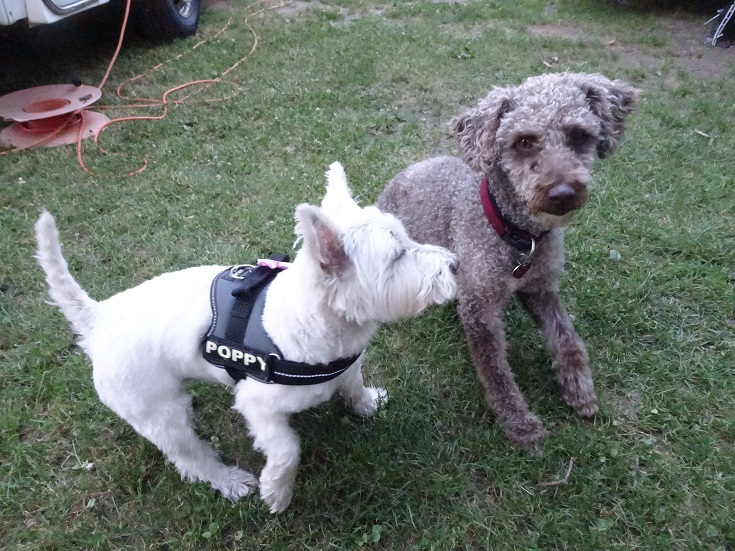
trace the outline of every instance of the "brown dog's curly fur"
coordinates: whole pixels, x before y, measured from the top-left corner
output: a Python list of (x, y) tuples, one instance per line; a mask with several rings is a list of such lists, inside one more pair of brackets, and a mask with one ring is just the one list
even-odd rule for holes
[[(560, 73), (529, 78), (519, 86), (493, 89), (479, 104), (450, 123), (463, 159), (448, 157), (433, 158), (408, 167), (388, 184), (377, 203), (380, 208), (396, 215), (415, 239), (449, 248), (459, 257), (459, 314), (465, 330), (470, 353), (490, 404), (508, 438), (532, 452), (538, 452), (546, 432), (538, 418), (530, 411), (508, 365), (503, 312), (514, 293), (540, 329), (549, 346), (563, 399), (581, 416), (593, 416), (598, 409), (587, 352), (559, 297), (559, 279), (563, 266), (563, 228), (573, 212), (585, 205), (591, 181), (591, 170), (596, 158), (605, 158), (615, 151), (639, 91), (622, 81), (612, 81), (598, 74)], [(479, 183), (483, 176), (489, 180), (489, 188), (506, 220), (534, 235), (549, 231), (538, 243), (531, 268), (520, 280), (510, 275), (519, 261), (519, 252), (502, 240), (487, 222), (480, 200)]]

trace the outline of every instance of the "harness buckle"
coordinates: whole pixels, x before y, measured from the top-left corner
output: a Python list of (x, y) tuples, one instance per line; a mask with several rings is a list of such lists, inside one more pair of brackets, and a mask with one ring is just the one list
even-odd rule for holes
[(240, 265), (236, 265), (231, 267), (229, 273), (230, 277), (235, 279), (242, 280), (257, 266), (250, 264), (242, 264)]
[(272, 383), (273, 381), (271, 377), (272, 371), (272, 365), (275, 360), (280, 360), (280, 357), (274, 353), (270, 353), (264, 365), (262, 365), (257, 369), (252, 369), (247, 371), (247, 377), (255, 379), (262, 383)]

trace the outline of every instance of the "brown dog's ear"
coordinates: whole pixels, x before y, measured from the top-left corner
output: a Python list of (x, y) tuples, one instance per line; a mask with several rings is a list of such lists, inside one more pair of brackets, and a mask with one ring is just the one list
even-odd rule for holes
[(620, 80), (611, 81), (601, 75), (591, 74), (581, 76), (578, 85), (585, 94), (591, 110), (601, 120), (601, 135), (597, 147), (598, 157), (605, 158), (612, 154), (616, 149), (625, 131), (625, 122), (640, 94), (639, 90)]
[(350, 260), (344, 249), (341, 230), (317, 207), (306, 204), (301, 204), (296, 209), (295, 218), (297, 222), (296, 229), (297, 235), (303, 239), (303, 246), (325, 274), (329, 276), (337, 276), (350, 266)]
[(505, 88), (495, 88), (475, 107), (450, 122), (450, 129), (457, 141), (461, 155), (465, 162), (478, 172), (486, 173), (498, 154), (495, 145), (496, 134), (503, 115), (512, 109), (509, 91)]

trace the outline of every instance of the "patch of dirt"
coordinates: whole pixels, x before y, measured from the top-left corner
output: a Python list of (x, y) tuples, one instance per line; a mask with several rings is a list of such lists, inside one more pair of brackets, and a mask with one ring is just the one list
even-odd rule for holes
[(287, 18), (292, 18), (309, 9), (327, 7), (319, 1), (305, 1), (295, 0), (276, 10), (276, 12)]
[(638, 391), (634, 390), (626, 394), (617, 394), (609, 393), (607, 397), (607, 402), (620, 417), (630, 422), (635, 423), (638, 419), (638, 414), (641, 408), (643, 401), (642, 397)]
[(560, 38), (570, 40), (577, 40), (586, 41), (595, 40), (595, 38), (578, 28), (568, 27), (560, 25), (536, 25), (528, 28), (528, 31), (532, 36), (539, 37)]
[[(306, 1), (296, 0), (276, 10), (276, 11), (287, 19), (291, 19), (303, 13), (308, 10), (319, 10), (323, 9), (328, 10), (334, 9), (333, 7), (322, 3), (318, 1)], [(348, 26), (365, 15), (367, 14), (377, 16), (383, 15), (385, 8), (377, 6), (365, 11), (355, 11), (342, 7), (336, 8), (342, 20), (333, 23), (338, 26)]]
[[(576, 26), (559, 24), (537, 25), (529, 27), (528, 31), (532, 36), (557, 38), (585, 43), (599, 43), (617, 56), (623, 66), (640, 69), (651, 75), (659, 75), (666, 64), (672, 69), (667, 77), (667, 83), (673, 86), (677, 84), (675, 74), (677, 70), (687, 71), (695, 80), (708, 80), (728, 76), (735, 59), (735, 47), (727, 49), (713, 47), (706, 41), (708, 29), (701, 21), (693, 17), (680, 17), (656, 13), (656, 35), (665, 37), (666, 45), (659, 47), (652, 46), (648, 48), (622, 41), (613, 34), (598, 33)], [(332, 10), (336, 8), (323, 3), (318, 0), (295, 0), (275, 11), (288, 19), (296, 18), (307, 10)], [(342, 7), (337, 8), (341, 19), (332, 23), (336, 26), (348, 26), (365, 15), (381, 16), (386, 8), (378, 5), (367, 10), (357, 11)], [(218, 9), (226, 9), (227, 0), (205, 0), (207, 4)], [(436, 4), (467, 4), (469, 0), (430, 0)], [(551, 13), (555, 12), (556, 4), (552, 0), (546, 10)]]
[(202, 9), (207, 10), (221, 11), (231, 13), (235, 12), (239, 10), (239, 6), (235, 6), (231, 1), (227, 0), (202, 0)]
[[(341, 23), (336, 23), (337, 25), (348, 26), (355, 21), (360, 19), (366, 12), (353, 12), (345, 8), (340, 8), (340, 13), (344, 18)], [(374, 16), (380, 16), (385, 12), (384, 8), (372, 8), (366, 13)]]
[[(657, 15), (657, 35), (665, 35), (667, 44), (660, 48), (647, 49), (621, 42), (612, 34), (602, 36), (594, 35), (579, 28), (562, 25), (539, 25), (530, 27), (528, 31), (533, 36), (559, 38), (590, 43), (595, 42), (600, 43), (618, 56), (622, 64), (630, 67), (641, 68), (648, 72), (658, 73), (667, 61), (675, 68), (688, 72), (695, 80), (708, 80), (724, 77), (728, 75), (735, 60), (735, 48), (728, 49), (713, 47), (706, 41), (708, 28), (703, 25), (704, 21), (699, 21), (692, 18), (677, 18)], [(661, 55), (655, 55), (659, 50)]]
[[(322, 3), (318, 0), (311, 1), (305, 0), (295, 0), (275, 11), (287, 18), (292, 18), (310, 9), (319, 9), (323, 8), (328, 9), (332, 7)], [(348, 24), (360, 18), (365, 14), (376, 15), (382, 15), (386, 8), (377, 5), (364, 12), (359, 12), (340, 7), (338, 10), (344, 19), (343, 24)], [(433, 4), (455, 4), (464, 5), (468, 4), (469, 0), (430, 0)], [(204, 0), (211, 4), (224, 4), (228, 0)]]
[(674, 62), (697, 79), (712, 79), (727, 76), (735, 58), (735, 48), (726, 49), (712, 46), (706, 39), (708, 35), (708, 29), (700, 22), (689, 20), (682, 20), (671, 18), (666, 18), (661, 20), (669, 38), (669, 50), (674, 58)]

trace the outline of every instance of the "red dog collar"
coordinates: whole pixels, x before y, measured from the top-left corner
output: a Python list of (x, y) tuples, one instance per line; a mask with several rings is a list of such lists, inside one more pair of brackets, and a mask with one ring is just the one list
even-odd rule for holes
[(523, 253), (522, 259), (513, 271), (513, 277), (521, 278), (530, 268), (532, 258), (536, 245), (549, 231), (545, 231), (538, 235), (534, 235), (518, 227), (504, 218), (494, 198), (489, 190), (489, 183), (487, 178), (482, 178), (480, 185), (480, 194), (483, 210), (490, 224), (502, 240)]
[(490, 224), (499, 236), (507, 243), (521, 252), (528, 253), (533, 249), (533, 242), (539, 242), (549, 231), (544, 232), (538, 235), (534, 235), (518, 227), (504, 218), (494, 198), (490, 192), (487, 178), (483, 178), (480, 185), (480, 196), (484, 212)]

